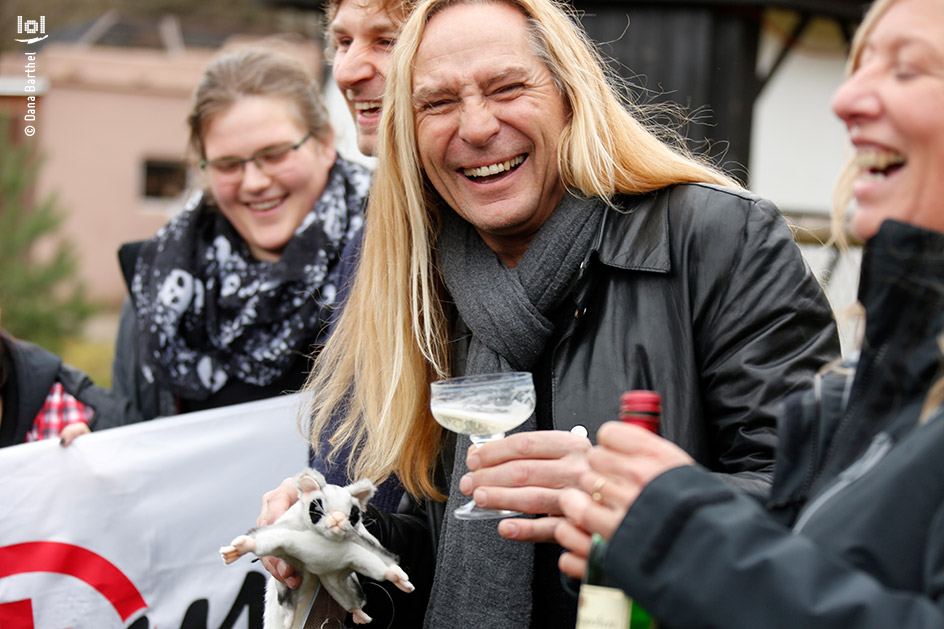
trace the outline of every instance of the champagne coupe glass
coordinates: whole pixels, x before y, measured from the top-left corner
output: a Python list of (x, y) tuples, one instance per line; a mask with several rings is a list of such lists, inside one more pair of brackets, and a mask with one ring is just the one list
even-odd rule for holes
[[(506, 372), (442, 379), (431, 384), (431, 411), (437, 422), (447, 429), (462, 434), (467, 434), (476, 446), (491, 441), (503, 438), (505, 433), (523, 423), (534, 412), (536, 397), (532, 376), (530, 372)], [(517, 511), (480, 508), (472, 500), (455, 510), (455, 517), (462, 519), (479, 519), (502, 518), (521, 514)]]

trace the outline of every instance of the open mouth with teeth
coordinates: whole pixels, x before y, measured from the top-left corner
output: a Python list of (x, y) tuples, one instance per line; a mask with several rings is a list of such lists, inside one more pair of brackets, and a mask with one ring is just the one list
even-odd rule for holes
[(277, 207), (284, 201), (284, 196), (279, 198), (255, 203), (246, 203), (246, 205), (252, 212), (263, 212), (271, 210)]
[(505, 161), (483, 166), (472, 168), (465, 168), (461, 170), (462, 174), (467, 178), (478, 183), (492, 181), (503, 177), (517, 169), (527, 158), (527, 154), (522, 154)]
[(354, 105), (355, 110), (360, 114), (371, 116), (379, 115), (381, 107), (381, 101), (365, 101), (363, 102), (355, 102)]
[(862, 173), (866, 174), (872, 177), (881, 178), (888, 177), (901, 168), (906, 163), (906, 159), (904, 155), (896, 152), (865, 152), (857, 155), (856, 160), (856, 165)]

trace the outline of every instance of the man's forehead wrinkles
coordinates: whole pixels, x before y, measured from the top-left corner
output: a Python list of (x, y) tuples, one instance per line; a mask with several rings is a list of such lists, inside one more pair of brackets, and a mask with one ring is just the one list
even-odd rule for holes
[[(413, 95), (414, 99), (427, 97), (434, 94), (452, 94), (459, 91), (455, 84), (455, 77), (437, 77), (436, 72), (432, 76), (418, 77), (414, 71), (414, 86)], [(478, 80), (471, 76), (476, 85), (487, 86), (509, 79), (525, 78), (529, 74), (528, 69), (522, 66), (514, 66), (491, 71), (484, 77)], [(463, 81), (464, 85), (469, 82)]]

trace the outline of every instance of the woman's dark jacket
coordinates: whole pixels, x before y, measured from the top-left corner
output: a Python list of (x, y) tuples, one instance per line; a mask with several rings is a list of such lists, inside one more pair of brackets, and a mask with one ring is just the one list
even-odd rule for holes
[(0, 343), (3, 347), (0, 356), (10, 371), (3, 386), (3, 414), (0, 432), (0, 447), (23, 443), (55, 382), (61, 383), (65, 391), (95, 411), (89, 425), (92, 430), (100, 430), (128, 423), (127, 418), (131, 411), (128, 401), (93, 383), (85, 373), (74, 367), (63, 363), (60, 357), (32, 343), (15, 338), (0, 330)]
[[(778, 409), (789, 393), (810, 386), (817, 368), (839, 356), (839, 344), (830, 307), (775, 206), (751, 193), (708, 185), (692, 184), (675, 186), (645, 195), (617, 197), (618, 209), (607, 209), (600, 230), (570, 297), (543, 366), (536, 371), (537, 389), (550, 399), (550, 418), (553, 429), (584, 431), (593, 440), (600, 425), (618, 416), (619, 397), (627, 389), (651, 387), (663, 395), (662, 434), (685, 448), (703, 465), (750, 492), (766, 495), (773, 469)], [(434, 552), (444, 503), (429, 503), (427, 511), (433, 533), (422, 542), (400, 536), (397, 527), (405, 520), (411, 533), (420, 529), (415, 518), (378, 514), (375, 526), (382, 542), (403, 557), (413, 552)]]
[(631, 508), (612, 541), (605, 562), (605, 572), (668, 627), (741, 627), (868, 628), (944, 627), (944, 418), (940, 407), (922, 421), (919, 417), (931, 386), (943, 376), (939, 339), (944, 329), (944, 235), (888, 220), (865, 248), (859, 296), (866, 310), (866, 332), (857, 364), (827, 372), (810, 391), (791, 397), (781, 421), (776, 477), (767, 510), (694, 467), (676, 468), (654, 479)]

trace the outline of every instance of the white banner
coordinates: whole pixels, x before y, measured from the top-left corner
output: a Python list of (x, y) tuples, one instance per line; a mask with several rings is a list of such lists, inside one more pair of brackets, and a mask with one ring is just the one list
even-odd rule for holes
[(298, 395), (294, 395), (158, 420), (84, 435), (64, 449), (52, 440), (0, 449), (0, 629), (260, 629), (264, 569), (248, 557), (224, 566), (217, 549), (254, 525), (262, 494), (307, 465), (307, 444), (297, 427)]

